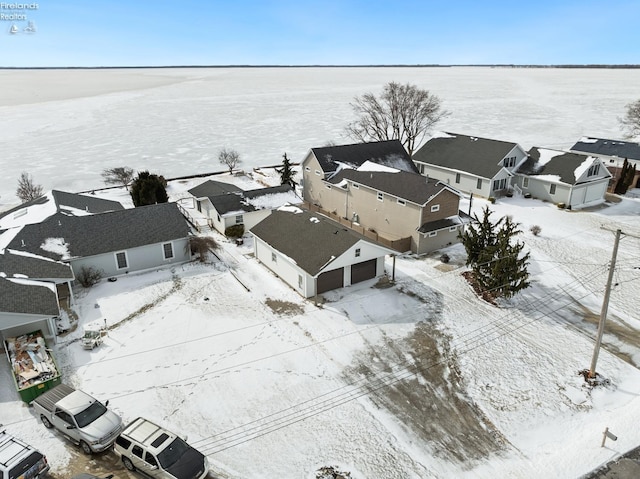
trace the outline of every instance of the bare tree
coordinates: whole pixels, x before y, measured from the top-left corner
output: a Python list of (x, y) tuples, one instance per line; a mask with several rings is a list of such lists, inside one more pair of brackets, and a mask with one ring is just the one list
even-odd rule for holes
[(26, 172), (22, 172), (20, 177), (18, 181), (18, 187), (16, 191), (16, 196), (24, 203), (35, 199), (43, 195), (43, 186), (35, 184), (32, 177)]
[(108, 168), (103, 170), (101, 175), (105, 184), (113, 184), (125, 186), (128, 190), (129, 185), (133, 179), (134, 175), (134, 169), (127, 167), (115, 167), (113, 168)]
[(396, 139), (400, 140), (411, 156), (429, 130), (449, 113), (441, 108), (441, 100), (435, 95), (412, 84), (402, 84), (391, 82), (384, 86), (381, 94), (378, 98), (370, 92), (355, 98), (351, 106), (359, 118), (347, 126), (346, 131), (349, 136), (358, 141), (382, 141)]
[(623, 128), (626, 132), (625, 134), (625, 138), (630, 139), (640, 136), (640, 99), (634, 102), (626, 105), (626, 109), (624, 117), (620, 118), (619, 120)]
[(233, 170), (237, 166), (242, 162), (240, 158), (239, 153), (235, 150), (231, 149), (223, 148), (219, 154), (218, 158), (220, 163), (226, 165), (229, 169), (229, 173), (232, 174)]
[(220, 247), (214, 238), (209, 236), (190, 236), (189, 239), (188, 247), (190, 250), (192, 255), (198, 255), (198, 260), (205, 263), (208, 253), (212, 253)]

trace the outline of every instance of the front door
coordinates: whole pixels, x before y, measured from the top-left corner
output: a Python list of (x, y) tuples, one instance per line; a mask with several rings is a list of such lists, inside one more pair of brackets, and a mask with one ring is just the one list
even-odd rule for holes
[(72, 416), (68, 413), (58, 408), (52, 418), (53, 425), (64, 434), (71, 438), (74, 442), (78, 442), (80, 439), (79, 432)]

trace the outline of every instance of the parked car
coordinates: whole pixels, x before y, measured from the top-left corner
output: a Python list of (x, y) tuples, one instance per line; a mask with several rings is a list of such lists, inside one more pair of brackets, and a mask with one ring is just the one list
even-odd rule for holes
[(114, 450), (128, 470), (133, 471), (137, 470), (153, 478), (172, 479), (201, 479), (207, 476), (209, 469), (208, 460), (204, 455), (186, 443), (182, 438), (144, 418), (138, 418), (129, 424), (125, 428), (115, 441)]
[(39, 417), (46, 428), (55, 428), (75, 444), (79, 445), (86, 454), (103, 451), (109, 448), (123, 428), (122, 419), (112, 411), (107, 408), (108, 402), (103, 404), (88, 394), (64, 384), (60, 384), (39, 396), (32, 403), (37, 416)]
[(45, 477), (49, 470), (49, 466), (46, 457), (37, 450), (9, 434), (4, 430), (0, 432), (0, 479), (37, 479)]

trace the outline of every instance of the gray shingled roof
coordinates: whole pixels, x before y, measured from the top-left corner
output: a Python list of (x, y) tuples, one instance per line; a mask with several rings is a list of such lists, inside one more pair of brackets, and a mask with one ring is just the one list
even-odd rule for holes
[(340, 183), (344, 178), (360, 184), (365, 185), (374, 189), (420, 205), (424, 205), (434, 196), (447, 187), (436, 179), (430, 179), (417, 173), (399, 172), (360, 171), (349, 169), (343, 169), (331, 179), (331, 183)]
[(73, 275), (70, 265), (44, 258), (39, 258), (18, 254), (12, 254), (10, 250), (6, 249), (0, 255), (0, 274), (4, 273), (8, 277), (12, 277), (15, 275), (23, 275), (31, 279), (73, 279)]
[(15, 282), (4, 278), (0, 278), (0, 311), (7, 313), (11, 313), (34, 314), (46, 316), (56, 316), (60, 313), (56, 293), (43, 284), (42, 286), (34, 284), (23, 284), (19, 282)]
[(454, 226), (457, 226), (461, 224), (467, 224), (471, 222), (473, 218), (463, 211), (459, 211), (458, 215), (445, 218), (425, 223), (417, 230), (421, 233), (428, 233), (434, 231), (436, 231)]
[(413, 159), (419, 162), (427, 163), (463, 172), (467, 172), (482, 178), (493, 178), (501, 168), (500, 161), (510, 153), (517, 145), (516, 143), (502, 141), (469, 136), (453, 133), (446, 133), (449, 137), (438, 137), (430, 139), (414, 154)]
[(265, 242), (278, 251), (295, 261), (297, 265), (312, 276), (317, 275), (329, 262), (343, 254), (351, 247), (361, 240), (376, 244), (363, 236), (319, 214), (302, 211), (298, 213), (277, 210), (252, 228), (251, 233)]
[(243, 190), (237, 186), (232, 184), (210, 180), (207, 180), (199, 185), (188, 190), (190, 194), (197, 198), (212, 197), (228, 193), (238, 192), (242, 192)]
[[(560, 181), (573, 186), (576, 182), (575, 171), (589, 156), (576, 153), (571, 153), (555, 150), (533, 147), (528, 152), (528, 159), (518, 168), (517, 173), (533, 176), (534, 175), (556, 175), (560, 177)], [(544, 150), (547, 154), (554, 153), (558, 153), (544, 165), (539, 164), (540, 154), (540, 150)]]
[(278, 186), (245, 191), (234, 192), (208, 197), (218, 213), (223, 215), (229, 212), (238, 211), (250, 212), (257, 210), (254, 206), (246, 201), (247, 199), (251, 200), (263, 196), (271, 194), (288, 193), (294, 189), (288, 184)]
[(618, 157), (622, 159), (626, 158), (630, 160), (640, 160), (640, 144), (618, 140), (603, 139), (584, 137), (572, 146), (571, 150), (589, 153), (599, 156), (605, 156)]
[[(65, 192), (52, 189), (51, 193), (54, 199), (56, 206), (56, 210), (59, 211), (65, 207), (83, 210), (93, 214), (124, 209), (121, 203), (92, 196)], [(15, 212), (31, 206), (45, 204), (50, 201), (49, 196), (43, 195), (43, 196), (22, 204), (18, 206), (0, 213), (0, 218), (4, 217)]]
[(61, 259), (61, 255), (41, 249), (40, 245), (48, 238), (63, 238), (68, 247), (70, 258), (83, 257), (121, 250), (183, 238), (188, 235), (189, 229), (185, 219), (179, 211), (176, 203), (165, 203), (85, 216), (69, 216), (59, 213), (52, 216), (41, 223), (24, 226), (7, 247), (19, 251), (27, 251), (54, 259)]
[(313, 148), (311, 150), (320, 164), (322, 170), (326, 173), (336, 172), (341, 164), (345, 164), (353, 168), (361, 166), (364, 162), (368, 161), (405, 171), (414, 172), (418, 172), (414, 164), (399, 140), (392, 140), (388, 141), (362, 143), (347, 145)]

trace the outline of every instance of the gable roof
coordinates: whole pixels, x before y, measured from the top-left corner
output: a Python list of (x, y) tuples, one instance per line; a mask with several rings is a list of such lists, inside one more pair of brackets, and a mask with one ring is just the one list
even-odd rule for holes
[(347, 145), (312, 148), (311, 151), (318, 161), (322, 169), (326, 173), (331, 173), (337, 171), (344, 165), (351, 168), (357, 168), (367, 161), (405, 171), (418, 173), (418, 170), (399, 140), (390, 140), (377, 142), (360, 143)]
[(92, 196), (53, 190), (40, 197), (0, 213), (0, 228), (8, 228), (41, 221), (55, 213), (64, 212), (68, 215), (79, 215), (94, 214), (125, 209), (121, 203)]
[(0, 276), (13, 277), (18, 277), (21, 275), (27, 278), (36, 279), (73, 279), (73, 274), (69, 265), (64, 263), (33, 255), (20, 253), (6, 249), (0, 253)]
[(468, 173), (484, 178), (493, 178), (502, 167), (499, 162), (509, 154), (519, 144), (508, 142), (445, 132), (444, 135), (432, 138), (423, 145), (413, 156), (414, 160)]
[(253, 227), (251, 233), (275, 249), (291, 259), (301, 268), (310, 275), (315, 276), (321, 272), (327, 265), (340, 256), (357, 243), (363, 241), (373, 244), (384, 250), (388, 250), (354, 231), (319, 214), (293, 208), (285, 210), (277, 210)]
[(232, 212), (249, 212), (267, 208), (276, 208), (282, 206), (287, 203), (297, 203), (299, 199), (295, 194), (294, 190), (289, 184), (252, 190), (233, 192), (210, 197), (209, 198), (217, 212), (222, 215)]
[(595, 155), (617, 157), (622, 158), (626, 158), (630, 160), (640, 160), (640, 143), (629, 142), (618, 140), (603, 139), (588, 137), (583, 137), (571, 147), (571, 150), (595, 154)]
[(229, 183), (220, 182), (211, 180), (207, 180), (199, 185), (188, 190), (190, 194), (197, 198), (212, 197), (228, 193), (238, 192), (242, 192), (243, 190), (237, 186)]
[(46, 316), (57, 316), (60, 312), (57, 299), (57, 295), (50, 284), (34, 281), (0, 278), (0, 312), (7, 313), (35, 314)]
[[(41, 223), (24, 226), (8, 244), (9, 248), (19, 251), (25, 251), (55, 259), (65, 259), (90, 256), (183, 238), (189, 234), (189, 227), (175, 203), (158, 204), (86, 216), (69, 216), (59, 213), (52, 216)], [(52, 247), (42, 248), (46, 241), (53, 240), (60, 245), (56, 248)]]
[[(576, 184), (577, 179), (582, 175), (581, 167), (586, 164), (587, 168), (598, 158), (581, 154), (549, 149), (533, 147), (529, 150), (527, 160), (518, 168), (517, 173), (527, 175), (550, 175), (557, 176), (561, 182), (571, 185)], [(602, 171), (609, 176), (610, 175), (604, 166)]]
[(401, 171), (396, 172), (372, 171), (362, 171), (350, 169), (343, 169), (331, 179), (331, 183), (338, 184), (345, 180), (349, 180), (372, 188), (377, 190), (420, 205), (424, 205), (433, 197), (444, 189), (448, 189), (453, 192), (453, 190), (436, 179), (426, 177), (416, 173), (412, 173)]

